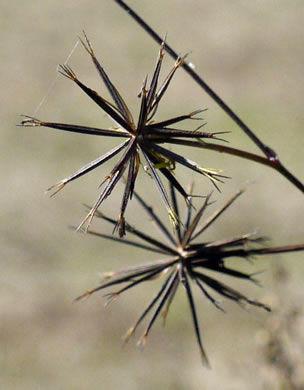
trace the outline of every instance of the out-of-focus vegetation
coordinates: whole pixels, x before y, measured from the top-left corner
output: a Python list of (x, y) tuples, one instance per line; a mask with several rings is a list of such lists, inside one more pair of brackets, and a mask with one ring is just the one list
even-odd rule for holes
[[(198, 307), (204, 344), (213, 368), (209, 371), (202, 368), (185, 297), (180, 293), (171, 310), (166, 329), (157, 326), (153, 329), (144, 352), (137, 350), (133, 342), (122, 348), (119, 339), (153, 293), (153, 287), (126, 295), (105, 309), (101, 295), (73, 305), (75, 297), (98, 282), (98, 273), (147, 260), (142, 252), (113, 245), (97, 238), (74, 233), (67, 226), (78, 224), (84, 216), (83, 202), (92, 204), (98, 193), (98, 185), (110, 170), (110, 164), (70, 185), (51, 200), (43, 192), (52, 184), (108, 150), (108, 141), (101, 138), (60, 133), (50, 129), (15, 127), (20, 114), (33, 114), (42, 120), (104, 126), (112, 125), (101, 111), (68, 80), (56, 76), (56, 65), (65, 61), (84, 28), (94, 45), (96, 54), (131, 107), (138, 111), (137, 93), (146, 74), (152, 72), (158, 48), (112, 1), (54, 0), (1, 3), (1, 80), (0, 105), (2, 124), (1, 172), (2, 194), (1, 198), (0, 353), (0, 385), (6, 389), (152, 389), (268, 389), (281, 383), (275, 364), (267, 354), (271, 317), (280, 322), (280, 312), (287, 313), (297, 310), (297, 322), (302, 310), (293, 302), (303, 302), (303, 253), (268, 257), (252, 266), (252, 271), (265, 270), (259, 277), (264, 285), (262, 289), (242, 283), (236, 284), (244, 293), (274, 305), (274, 315), (252, 309), (248, 312), (227, 303), (225, 314), (219, 312), (200, 297)], [(304, 80), (303, 71), (303, 5), (301, 1), (246, 1), (170, 1), (130, 1), (131, 5), (163, 35), (168, 32), (168, 42), (181, 53), (191, 52), (190, 58), (197, 70), (255, 131), (263, 140), (277, 151), (284, 164), (303, 181), (304, 150), (303, 115)], [(222, 194), (215, 193), (214, 197), (223, 202), (248, 181), (254, 183), (242, 197), (207, 234), (219, 238), (258, 230), (261, 234), (273, 238), (273, 245), (301, 243), (304, 239), (303, 194), (272, 170), (230, 157), (197, 150), (195, 157), (203, 166), (221, 168), (233, 178), (221, 186)], [(239, 130), (181, 69), (167, 94), (159, 116), (166, 117), (206, 107), (207, 131), (232, 131), (227, 137), (233, 146), (257, 150)], [(104, 94), (103, 86), (85, 51), (79, 45), (69, 61), (79, 78)], [(152, 203), (159, 204), (158, 195), (148, 177), (142, 173), (137, 188)], [(138, 213), (134, 201), (126, 212), (129, 221), (151, 230), (150, 221)], [(102, 208), (117, 218), (120, 193), (116, 190)], [(277, 283), (275, 268), (282, 263), (289, 277), (285, 283)], [(213, 189), (208, 181), (196, 176), (197, 190), (206, 194)], [(180, 168), (179, 173), (186, 183), (193, 179)], [(37, 113), (35, 108), (48, 92), (47, 98)], [(303, 332), (298, 330), (295, 337), (303, 343)], [(168, 57), (165, 62), (170, 69), (173, 61)]]

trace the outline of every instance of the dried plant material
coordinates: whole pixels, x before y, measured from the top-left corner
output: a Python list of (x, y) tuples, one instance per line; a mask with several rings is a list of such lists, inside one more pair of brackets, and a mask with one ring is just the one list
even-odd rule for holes
[[(164, 259), (141, 265), (127, 268), (117, 272), (106, 273), (102, 284), (80, 296), (77, 300), (87, 297), (96, 292), (114, 286), (123, 285), (123, 287), (107, 295), (110, 302), (124, 292), (138, 285), (161, 277), (165, 279), (161, 287), (135, 323), (126, 333), (125, 340), (128, 340), (148, 314), (152, 312), (148, 325), (140, 341), (140, 345), (144, 345), (151, 328), (158, 316), (162, 314), (164, 321), (166, 317), (177, 290), (180, 285), (184, 286), (188, 299), (196, 336), (204, 364), (209, 364), (201, 339), (198, 318), (192, 291), (191, 283), (197, 286), (202, 293), (217, 309), (224, 310), (219, 301), (213, 296), (212, 292), (242, 305), (246, 304), (254, 306), (270, 311), (269, 307), (263, 303), (246, 296), (218, 279), (220, 274), (258, 283), (253, 274), (248, 274), (228, 265), (230, 259), (235, 258), (246, 260), (255, 256), (304, 250), (304, 245), (281, 247), (255, 247), (266, 240), (262, 237), (256, 237), (251, 234), (243, 234), (237, 237), (220, 239), (212, 242), (206, 242), (198, 240), (208, 227), (214, 223), (221, 215), (244, 191), (240, 191), (205, 221), (201, 221), (206, 210), (212, 203), (209, 195), (199, 210), (195, 214), (191, 200), (187, 213), (186, 219), (183, 224), (179, 224), (173, 235), (166, 226), (145, 201), (134, 191), (134, 195), (166, 240), (165, 242), (158, 240), (148, 233), (140, 231), (126, 223), (125, 228), (130, 236), (135, 236), (140, 241), (126, 240), (89, 230), (90, 234), (164, 255)], [(180, 221), (181, 218), (176, 197), (175, 188), (171, 186), (170, 199), (175, 214)], [(97, 211), (96, 216), (115, 226), (116, 221)]]
[(146, 78), (143, 84), (140, 95), (141, 103), (139, 117), (136, 124), (126, 103), (95, 56), (92, 46), (86, 35), (84, 35), (83, 46), (91, 58), (111, 97), (113, 102), (108, 101), (80, 81), (69, 65), (61, 65), (58, 72), (79, 86), (114, 122), (116, 126), (114, 129), (104, 129), (61, 123), (47, 122), (27, 116), (20, 124), (25, 127), (35, 127), (39, 126), (88, 135), (105, 136), (126, 138), (121, 144), (100, 157), (81, 168), (73, 174), (65, 178), (48, 189), (55, 194), (62, 189), (69, 183), (103, 164), (121, 152), (122, 154), (120, 158), (104, 181), (105, 185), (96, 202), (78, 228), (85, 226), (85, 230), (87, 230), (96, 211), (105, 199), (109, 196), (124, 173), (128, 173), (117, 225), (120, 238), (125, 234), (125, 214), (128, 202), (132, 197), (138, 173), (142, 159), (159, 191), (168, 213), (172, 225), (176, 226), (178, 222), (167, 193), (158, 172), (168, 180), (187, 201), (188, 195), (183, 187), (171, 172), (177, 163), (206, 177), (217, 187), (226, 177), (219, 170), (202, 167), (195, 162), (160, 145), (161, 144), (172, 144), (178, 141), (186, 146), (189, 139), (196, 141), (207, 139), (218, 141), (224, 141), (220, 136), (226, 132), (207, 133), (200, 130), (202, 125), (194, 130), (183, 130), (173, 127), (181, 122), (188, 120), (201, 120), (196, 116), (204, 110), (198, 110), (159, 122), (153, 120), (159, 105), (177, 69), (183, 64), (185, 57), (178, 57), (173, 68), (159, 87), (159, 79), (164, 53), (164, 40), (160, 48), (154, 72), (149, 86)]

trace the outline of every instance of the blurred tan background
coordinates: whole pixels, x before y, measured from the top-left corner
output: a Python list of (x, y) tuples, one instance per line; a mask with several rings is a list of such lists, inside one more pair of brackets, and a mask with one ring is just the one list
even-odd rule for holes
[[(74, 305), (73, 299), (87, 289), (98, 284), (98, 273), (145, 261), (148, 257), (145, 252), (112, 244), (97, 238), (74, 233), (67, 226), (79, 224), (85, 213), (82, 203), (92, 204), (99, 193), (98, 186), (111, 167), (110, 163), (71, 184), (51, 200), (44, 190), (105, 152), (114, 142), (100, 138), (62, 133), (49, 129), (16, 127), (21, 114), (33, 114), (43, 120), (84, 124), (103, 127), (112, 125), (102, 112), (68, 80), (56, 76), (56, 66), (66, 60), (84, 28), (92, 42), (97, 56), (134, 112), (138, 112), (137, 93), (146, 74), (152, 72), (158, 51), (156, 44), (112, 1), (51, 0), (8, 3), (1, 0), (1, 89), (0, 93), (1, 127), (1, 217), (0, 332), (0, 384), (3, 389), (199, 389), (278, 389), (284, 381), (267, 355), (270, 334), (267, 330), (296, 311), (299, 321), (304, 294), (303, 279), (304, 274), (303, 253), (257, 259), (250, 271), (266, 270), (259, 277), (264, 286), (260, 288), (231, 280), (229, 284), (254, 297), (274, 305), (271, 315), (254, 309), (246, 311), (225, 301), (226, 314), (218, 312), (200, 294), (196, 295), (203, 341), (213, 368), (209, 371), (202, 368), (186, 300), (181, 289), (164, 329), (156, 322), (143, 352), (136, 348), (134, 339), (125, 348), (121, 347), (120, 337), (135, 319), (154, 291), (154, 283), (129, 293), (105, 309), (102, 293)], [(283, 163), (302, 181), (304, 164), (303, 102), (304, 96), (303, 1), (171, 1), (142, 1), (128, 2), (162, 35), (168, 34), (168, 42), (180, 53), (191, 52), (190, 58), (198, 72), (256, 133), (263, 141), (277, 151)], [(273, 170), (231, 157), (200, 151), (189, 151), (188, 156), (207, 167), (222, 168), (231, 179), (221, 186), (222, 194), (214, 193), (218, 207), (246, 182), (254, 182), (246, 193), (206, 235), (206, 239), (219, 239), (254, 231), (272, 238), (272, 245), (304, 243), (304, 211), (303, 194)], [(257, 152), (256, 148), (190, 78), (180, 69), (156, 118), (163, 119), (200, 108), (209, 108), (204, 117), (209, 131), (232, 131), (226, 137), (234, 146)], [(106, 96), (105, 89), (83, 48), (79, 45), (68, 62), (82, 81)], [(128, 221), (142, 228), (151, 229), (149, 220), (138, 213), (137, 205), (133, 202), (127, 212)], [(181, 168), (177, 170), (184, 184), (195, 178), (200, 192), (207, 194), (213, 189), (208, 181), (189, 174)], [(159, 197), (149, 179), (142, 173), (136, 186), (139, 191), (144, 188), (150, 201), (159, 204)], [(122, 186), (119, 187), (101, 209), (116, 218)], [(304, 340), (303, 323), (291, 341), (301, 346)], [(173, 65), (172, 59), (166, 57), (163, 74)], [(304, 363), (300, 348), (294, 366)], [(294, 367), (296, 379), (301, 381), (301, 372)], [(101, 231), (108, 232), (108, 225), (98, 224)], [(46, 94), (46, 99), (36, 113), (37, 107)], [(164, 209), (156, 207), (165, 217)]]

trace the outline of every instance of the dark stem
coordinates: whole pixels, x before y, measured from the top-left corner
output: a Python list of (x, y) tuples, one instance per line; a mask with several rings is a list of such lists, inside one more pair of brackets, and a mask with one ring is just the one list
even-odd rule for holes
[(196, 141), (186, 140), (170, 139), (167, 143), (194, 147), (206, 149), (216, 151), (222, 153), (233, 155), (248, 160), (253, 161), (258, 163), (272, 168), (279, 172), (283, 176), (299, 189), (300, 191), (304, 192), (304, 185), (294, 176), (281, 164), (278, 164), (277, 161), (242, 150), (223, 145), (207, 143), (205, 142), (200, 143)]
[[(246, 134), (257, 146), (262, 151), (266, 157), (268, 164), (264, 162), (264, 164), (269, 166), (275, 169), (283, 175), (288, 180), (297, 187), (300, 191), (304, 192), (304, 185), (282, 165), (275, 151), (263, 143), (254, 133), (230, 108), (187, 63), (184, 61), (181, 65), (184, 69), (192, 78), (226, 113)], [(122, 0), (113, 0), (122, 8), (160, 45), (164, 41), (151, 27)], [(165, 49), (170, 56), (176, 60), (179, 56), (169, 45), (165, 43)]]

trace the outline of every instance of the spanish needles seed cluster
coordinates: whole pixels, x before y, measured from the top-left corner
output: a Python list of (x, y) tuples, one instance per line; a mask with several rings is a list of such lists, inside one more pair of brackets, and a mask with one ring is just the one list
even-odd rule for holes
[[(117, 272), (106, 272), (101, 284), (80, 296), (77, 300), (109, 287), (120, 286), (118, 290), (106, 294), (110, 302), (124, 292), (138, 285), (160, 278), (164, 279), (160, 288), (126, 335), (126, 340), (133, 334), (144, 319), (151, 313), (151, 317), (139, 344), (143, 345), (156, 319), (161, 315), (166, 319), (171, 304), (180, 285), (184, 287), (189, 304), (196, 336), (204, 363), (208, 365), (208, 360), (202, 344), (197, 313), (191, 286), (196, 286), (202, 293), (217, 309), (224, 310), (214, 294), (219, 295), (242, 305), (246, 304), (259, 307), (268, 311), (271, 309), (261, 302), (251, 299), (218, 279), (220, 274), (257, 283), (253, 273), (249, 274), (239, 270), (230, 263), (230, 259), (235, 258), (252, 261), (261, 255), (291, 252), (304, 250), (304, 244), (291, 246), (264, 247), (265, 239), (256, 237), (252, 234), (241, 234), (236, 237), (222, 237), (216, 240), (208, 241), (202, 239), (204, 233), (243, 192), (239, 192), (221, 207), (210, 218), (201, 219), (212, 203), (209, 195), (199, 192), (198, 197), (205, 198), (200, 208), (196, 210), (193, 203), (193, 189), (187, 191), (176, 176), (174, 170), (177, 163), (208, 178), (217, 187), (226, 178), (220, 170), (203, 167), (198, 163), (169, 149), (173, 145), (180, 145), (215, 151), (246, 159), (273, 168), (297, 188), (304, 193), (304, 184), (283, 166), (274, 150), (262, 142), (255, 134), (204, 81), (186, 61), (186, 56), (181, 57), (141, 18), (123, 0), (113, 0), (123, 9), (160, 45), (158, 57), (150, 82), (145, 78), (139, 95), (140, 107), (138, 119), (135, 121), (129, 108), (97, 58), (90, 42), (86, 35), (80, 41), (91, 59), (113, 101), (107, 100), (80, 81), (68, 64), (60, 65), (59, 72), (78, 86), (113, 120), (115, 126), (110, 129), (44, 121), (26, 115), (20, 125), (24, 127), (45, 127), (87, 135), (122, 138), (123, 140), (120, 144), (49, 188), (55, 194), (72, 181), (95, 169), (116, 156), (120, 156), (103, 182), (104, 187), (95, 203), (77, 229), (126, 245), (130, 245), (161, 255), (162, 259), (146, 264), (129, 267)], [(175, 73), (179, 68), (183, 68), (190, 76), (224, 111), (245, 133), (260, 150), (262, 156), (225, 145), (220, 135), (228, 132), (202, 132), (203, 122), (193, 130), (187, 127), (183, 129), (178, 128), (179, 124), (202, 119), (197, 116), (204, 110), (196, 110), (187, 114), (183, 113), (163, 121), (157, 121), (155, 117), (161, 101), (170, 84)], [(134, 189), (141, 164), (153, 180), (160, 194), (174, 229), (168, 228), (166, 224)], [(154, 237), (148, 232), (144, 232), (130, 225), (125, 219), (125, 215), (128, 203), (133, 195), (162, 234), (163, 240)], [(116, 186), (122, 179), (125, 184), (118, 220), (105, 215), (99, 208)], [(91, 230), (90, 225), (94, 215), (113, 226), (119, 232), (119, 237)], [(175, 61), (174, 66), (162, 82), (159, 81), (165, 50)], [(184, 199), (185, 213), (179, 211), (178, 196)], [(127, 234), (135, 237), (135, 240), (123, 237)], [(168, 183), (168, 192), (162, 179)]]
[(216, 170), (201, 167), (195, 162), (163, 147), (159, 144), (170, 143), (178, 138), (181, 144), (185, 144), (186, 139), (194, 139), (198, 142), (203, 139), (219, 140), (218, 135), (225, 132), (209, 133), (199, 131), (203, 124), (193, 131), (177, 129), (171, 126), (188, 119), (200, 119), (195, 116), (203, 110), (199, 110), (159, 122), (153, 121), (160, 102), (170, 83), (177, 69), (181, 66), (185, 57), (178, 58), (174, 66), (159, 88), (158, 85), (159, 78), (164, 52), (164, 41), (161, 46), (152, 79), (148, 88), (146, 78), (141, 89), (141, 104), (139, 117), (136, 124), (131, 113), (122, 97), (95, 56), (93, 49), (86, 35), (85, 40), (81, 40), (84, 47), (89, 54), (112, 98), (114, 103), (109, 102), (82, 83), (68, 65), (61, 65), (59, 72), (63, 75), (77, 84), (115, 123), (118, 127), (111, 129), (102, 129), (69, 124), (46, 122), (28, 116), (20, 124), (24, 126), (42, 126), (56, 129), (84, 134), (125, 138), (126, 140), (94, 161), (86, 165), (73, 174), (55, 184), (49, 190), (55, 189), (54, 195), (68, 183), (96, 168), (123, 151), (122, 155), (105, 180), (107, 183), (96, 202), (78, 228), (82, 227), (86, 222), (88, 227), (96, 211), (104, 200), (110, 195), (113, 189), (124, 173), (127, 171), (127, 178), (117, 225), (121, 238), (125, 233), (125, 220), (124, 215), (127, 207), (128, 201), (132, 196), (136, 179), (140, 166), (142, 156), (149, 172), (159, 190), (173, 225), (177, 225), (178, 221), (175, 216), (166, 191), (157, 170), (176, 188), (187, 201), (188, 195), (182, 186), (172, 173), (176, 162), (209, 178), (216, 185), (225, 177)]
[[(230, 259), (253, 260), (256, 255), (275, 254), (300, 250), (304, 250), (304, 245), (279, 247), (252, 247), (252, 245), (264, 243), (265, 237), (256, 237), (252, 234), (243, 234), (234, 238), (229, 237), (213, 241), (203, 241), (198, 239), (244, 191), (240, 191), (207, 219), (201, 222), (201, 220), (206, 210), (213, 202), (209, 203), (210, 195), (206, 198), (200, 209), (194, 213), (192, 201), (186, 211), (186, 217), (183, 224), (179, 224), (173, 235), (170, 231), (149, 205), (134, 191), (135, 196), (154, 224), (165, 238), (166, 242), (160, 241), (148, 233), (141, 231), (126, 223), (126, 231), (140, 240), (127, 240), (100, 233), (89, 229), (88, 233), (104, 238), (120, 242), (125, 245), (130, 245), (162, 255), (163, 259), (149, 263), (123, 269), (117, 272), (106, 272), (101, 285), (85, 293), (76, 299), (81, 299), (101, 290), (118, 285), (125, 285), (119, 289), (106, 295), (109, 302), (116, 298), (124, 292), (143, 283), (163, 277), (165, 281), (134, 324), (125, 335), (126, 342), (148, 314), (153, 311), (151, 318), (140, 340), (140, 345), (144, 345), (152, 326), (159, 315), (165, 320), (179, 285), (184, 287), (187, 295), (195, 331), (204, 364), (209, 365), (207, 357), (202, 344), (197, 314), (191, 286), (191, 281), (215, 307), (223, 311), (222, 305), (212, 295), (212, 291), (239, 304), (249, 304), (270, 311), (268, 306), (258, 301), (249, 298), (218, 279), (217, 275), (225, 275), (258, 283), (253, 274), (248, 274), (228, 265)], [(180, 221), (182, 221), (174, 188), (172, 185), (170, 193), (174, 211)], [(117, 221), (97, 211), (96, 216), (114, 225)], [(210, 270), (213, 275), (209, 276)]]

